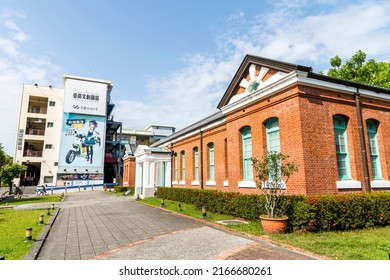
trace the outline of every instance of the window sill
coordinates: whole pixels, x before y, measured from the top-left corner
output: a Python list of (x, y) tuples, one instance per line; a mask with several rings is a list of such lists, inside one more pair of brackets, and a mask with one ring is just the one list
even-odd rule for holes
[(206, 181), (206, 186), (216, 186), (216, 182), (214, 181)]
[(178, 181), (172, 181), (173, 186), (174, 185), (178, 185)]
[(373, 180), (375, 181), (371, 181), (371, 187), (374, 188), (390, 188), (390, 181), (382, 180)]
[(238, 187), (241, 188), (256, 188), (256, 183), (254, 181), (250, 180), (245, 180), (243, 181), (239, 181), (238, 183)]
[(191, 185), (195, 186), (199, 186), (200, 185), (199, 181), (193, 181), (192, 180)]
[(225, 181), (224, 181), (223, 185), (224, 187), (228, 187), (229, 186), (229, 182), (227, 180)]
[(362, 188), (361, 183), (360, 181), (350, 180), (343, 180), (341, 181), (336, 181), (337, 189), (360, 189)]
[(179, 181), (179, 185), (186, 185), (186, 182), (184, 181)]

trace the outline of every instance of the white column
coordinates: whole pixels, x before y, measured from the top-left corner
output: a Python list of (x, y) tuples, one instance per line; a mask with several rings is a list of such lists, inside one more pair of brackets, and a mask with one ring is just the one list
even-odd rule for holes
[(142, 194), (142, 186), (143, 172), (142, 163), (137, 163), (136, 166), (136, 172), (135, 189), (135, 195), (137, 198), (137, 196)]
[(142, 187), (142, 196), (143, 198), (146, 197), (145, 194), (145, 188), (147, 188), (149, 176), (149, 163), (147, 161), (143, 161), (145, 162), (142, 162), (143, 166), (143, 171), (142, 182), (143, 180)]
[(144, 162), (146, 163), (144, 164), (147, 165), (148, 172), (147, 173), (147, 184), (144, 184), (144, 197), (153, 197), (154, 195), (154, 191), (155, 173), (155, 164), (153, 161)]
[(165, 172), (166, 172), (165, 176), (165, 180), (164, 184), (166, 187), (170, 187), (172, 182), (171, 179), (172, 179), (171, 176), (171, 161), (166, 161), (166, 168)]

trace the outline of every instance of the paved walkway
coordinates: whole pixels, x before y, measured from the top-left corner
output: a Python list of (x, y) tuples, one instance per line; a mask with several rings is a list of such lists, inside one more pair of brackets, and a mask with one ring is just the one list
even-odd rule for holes
[(260, 259), (285, 260), (302, 259), (315, 259), (314, 257), (294, 251), (279, 247), (267, 242), (222, 230), (204, 223), (200, 220), (188, 218), (134, 201), (134, 197), (120, 197), (101, 191), (89, 191), (91, 192), (69, 193), (61, 204), (61, 208), (39, 255), (39, 260), (67, 260), (108, 259), (131, 260), (185, 260), (244, 259), (251, 260)]

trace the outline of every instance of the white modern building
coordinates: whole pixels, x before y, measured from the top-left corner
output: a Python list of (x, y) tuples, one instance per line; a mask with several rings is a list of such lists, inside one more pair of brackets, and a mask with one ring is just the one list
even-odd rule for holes
[[(113, 121), (111, 113), (115, 105), (111, 103), (110, 95), (113, 86), (110, 81), (94, 79), (68, 75), (64, 75), (64, 88), (56, 88), (49, 86), (23, 84), (15, 151), (14, 162), (27, 166), (27, 170), (23, 173), (19, 179), (15, 179), (14, 184), (22, 186), (33, 186), (45, 184), (49, 186), (63, 186), (97, 184), (113, 181), (119, 182), (119, 178), (104, 178), (105, 170), (121, 170), (121, 161), (120, 136), (117, 131), (121, 128), (121, 123)], [(121, 173), (116, 171), (117, 177)]]
[(55, 184), (58, 170), (58, 160), (61, 138), (61, 134), (64, 103), (64, 89), (48, 86), (24, 84), (22, 90), (22, 94), (17, 132), (14, 162), (28, 166), (26, 170), (20, 178), (13, 181), (18, 185), (30, 186), (44, 183), (50, 185)]

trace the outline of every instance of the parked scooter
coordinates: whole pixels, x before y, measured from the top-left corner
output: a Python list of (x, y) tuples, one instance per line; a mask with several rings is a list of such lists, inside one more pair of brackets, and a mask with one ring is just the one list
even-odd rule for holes
[[(81, 134), (77, 134), (77, 132), (75, 132), (75, 139), (72, 144), (72, 149), (69, 150), (66, 156), (66, 163), (70, 164), (74, 161), (76, 157), (82, 157), (84, 158), (92, 164), (93, 158), (93, 146), (96, 144), (101, 145), (100, 137), (98, 136), (94, 136), (94, 144), (86, 144), (84, 143), (86, 136), (85, 136)], [(95, 133), (98, 135), (97, 131)]]

